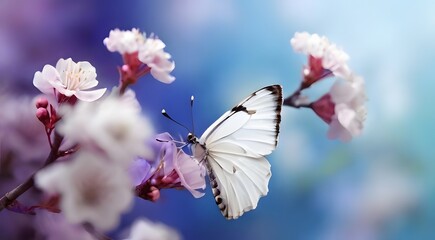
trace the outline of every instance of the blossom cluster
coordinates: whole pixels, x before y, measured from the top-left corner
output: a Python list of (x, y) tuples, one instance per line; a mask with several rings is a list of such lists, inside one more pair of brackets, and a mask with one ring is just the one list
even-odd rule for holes
[[(38, 145), (19, 148), (8, 143), (9, 150), (7, 157), (31, 158), (49, 151), (47, 159), (31, 170), (30, 178), (25, 183), (14, 189), (0, 199), (0, 212), (4, 207), (11, 211), (27, 214), (38, 214), (38, 225), (43, 229), (41, 234), (50, 239), (86, 239), (101, 238), (99, 234), (112, 230), (118, 226), (121, 215), (130, 209), (135, 197), (154, 202), (159, 200), (162, 189), (187, 189), (196, 199), (204, 196), (206, 168), (204, 163), (185, 152), (182, 148), (188, 144), (177, 142), (168, 132), (156, 134), (149, 117), (143, 114), (135, 93), (130, 87), (149, 73), (158, 81), (168, 84), (176, 80), (171, 74), (175, 67), (170, 54), (166, 52), (164, 42), (152, 34), (148, 37), (135, 28), (125, 31), (117, 29), (110, 31), (109, 36), (102, 41), (109, 51), (121, 54), (124, 63), (118, 68), (120, 76), (119, 85), (110, 90), (103, 88), (95, 89), (98, 84), (96, 68), (88, 61), (75, 61), (70, 58), (58, 60), (55, 66), (46, 65), (34, 74), (33, 85), (43, 93), (27, 104), (32, 103), (36, 108), (32, 124), (42, 123), (38, 132), (29, 138), (39, 143), (45, 138), (49, 141), (44, 148)], [(348, 55), (325, 38), (315, 34), (298, 33), (290, 40), (294, 50), (308, 55), (308, 65), (303, 67), (303, 76), (300, 87), (294, 94), (284, 100), (284, 105), (310, 108), (331, 127), (328, 136), (346, 141), (361, 133), (365, 114), (364, 80), (353, 73), (347, 65)], [(135, 222), (127, 239), (181, 239), (177, 232), (161, 224), (142, 219)], [(326, 77), (337, 77), (336, 81), (328, 92), (312, 103), (300, 92)], [(34, 185), (45, 194), (37, 205), (27, 206), (16, 199)], [(8, 119), (7, 111), (1, 111), (1, 119)], [(21, 154), (30, 148), (33, 156)], [(0, 141), (6, 136), (7, 132), (1, 132)], [(0, 126), (13, 124), (4, 120)]]
[[(328, 137), (334, 139), (338, 138), (344, 141), (348, 141), (361, 134), (366, 116), (366, 109), (364, 104), (366, 100), (364, 79), (352, 72), (348, 65), (349, 55), (336, 45), (330, 42), (326, 37), (315, 34), (310, 34), (306, 32), (297, 32), (290, 41), (293, 48), (296, 52), (306, 54), (308, 58), (308, 65), (303, 67), (301, 84), (299, 89), (293, 94), (284, 100), (284, 105), (298, 108), (303, 107), (311, 108), (319, 117), (329, 125)], [(329, 91), (314, 102), (310, 102), (307, 97), (301, 94), (303, 90), (308, 88), (315, 83), (327, 78), (335, 76), (336, 80)]]
[(130, 31), (124, 31), (117, 29), (110, 31), (109, 37), (105, 38), (103, 41), (109, 51), (119, 53), (123, 56), (124, 64), (120, 69), (121, 77), (121, 81), (123, 81), (127, 84), (133, 84), (140, 77), (150, 72), (153, 77), (164, 83), (171, 83), (176, 79), (169, 74), (175, 69), (175, 63), (170, 61), (171, 55), (163, 50), (167, 46), (159, 39), (151, 34), (148, 38), (137, 29), (134, 28)]
[[(170, 59), (170, 55), (164, 51), (165, 44), (159, 39), (152, 36), (148, 38), (137, 30), (123, 31), (117, 29), (110, 32), (104, 43), (109, 51), (122, 53), (124, 64), (120, 69), (120, 83), (108, 94), (106, 88), (93, 90), (98, 84), (96, 69), (87, 61), (74, 62), (71, 58), (59, 60), (55, 66), (45, 65), (42, 71), (36, 71), (32, 84), (43, 93), (34, 100), (36, 118), (43, 124), (51, 152), (42, 169), (36, 173), (34, 179), (35, 185), (45, 193), (45, 200), (35, 206), (28, 207), (15, 200), (6, 206), (9, 210), (29, 214), (36, 214), (35, 209), (42, 209), (54, 213), (61, 212), (67, 222), (73, 226), (67, 230), (64, 237), (73, 239), (84, 236), (83, 231), (90, 227), (90, 233), (111, 230), (118, 225), (121, 214), (126, 212), (131, 206), (135, 194), (148, 200), (156, 201), (158, 197), (147, 198), (163, 188), (189, 189), (196, 198), (204, 195), (195, 190), (205, 188), (205, 174), (202, 167), (192, 158), (176, 146), (169, 134), (161, 134), (154, 137), (154, 132), (151, 122), (141, 112), (141, 107), (133, 90), (127, 87), (149, 73), (158, 80), (165, 83), (171, 83), (175, 78), (170, 75), (175, 65)], [(178, 239), (177, 235), (173, 230), (142, 220), (133, 226), (130, 239), (139, 239), (148, 234), (150, 228), (158, 228), (153, 234), (159, 239)], [(143, 174), (141, 181), (137, 182), (135, 172)], [(141, 166), (136, 163), (146, 163)]]

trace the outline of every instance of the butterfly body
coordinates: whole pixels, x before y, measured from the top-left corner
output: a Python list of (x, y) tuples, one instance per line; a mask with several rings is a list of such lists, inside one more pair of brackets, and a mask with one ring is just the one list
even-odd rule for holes
[(187, 139), (192, 146), (193, 155), (198, 161), (206, 166), (215, 201), (224, 216), (228, 219), (236, 219), (248, 211), (256, 208), (260, 197), (265, 196), (268, 192), (268, 183), (271, 176), (270, 165), (265, 156), (271, 153), (277, 146), (282, 100), (282, 88), (278, 85), (273, 85), (261, 89), (253, 93), (240, 103), (225, 113), (209, 127), (199, 139), (190, 132)]

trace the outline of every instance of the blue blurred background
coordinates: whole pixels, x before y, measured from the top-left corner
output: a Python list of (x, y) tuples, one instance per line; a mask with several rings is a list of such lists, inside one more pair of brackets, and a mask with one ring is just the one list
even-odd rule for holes
[[(33, 74), (47, 64), (54, 65), (58, 59), (72, 57), (74, 61), (88, 60), (96, 67), (100, 84), (110, 87), (118, 83), (117, 67), (122, 62), (119, 55), (108, 52), (102, 42), (112, 28), (129, 29), (136, 27), (148, 33), (153, 32), (164, 41), (176, 64), (173, 74), (177, 79), (172, 85), (165, 85), (148, 76), (140, 81), (134, 88), (146, 114), (151, 117), (158, 132), (167, 131), (176, 136), (188, 134), (184, 130), (161, 116), (160, 111), (163, 107), (177, 120), (190, 125), (189, 100), (191, 95), (195, 95), (194, 120), (198, 136), (220, 115), (253, 91), (270, 84), (283, 84), (285, 95), (290, 95), (299, 84), (301, 69), (306, 60), (304, 56), (294, 53), (288, 41), (296, 31), (306, 31), (326, 36), (346, 51), (351, 56), (350, 67), (365, 78), (368, 98), (368, 115), (363, 135), (348, 143), (328, 140), (326, 134), (328, 126), (309, 110), (283, 109), (280, 142), (276, 151), (268, 157), (272, 165), (273, 175), (270, 182), (268, 196), (261, 199), (257, 208), (235, 221), (226, 221), (216, 207), (209, 187), (204, 198), (195, 199), (186, 191), (166, 190), (157, 204), (137, 199), (134, 210), (124, 216), (121, 225), (110, 235), (115, 237), (140, 216), (164, 223), (178, 230), (185, 239), (435, 239), (435, 159), (434, 134), (435, 112), (432, 104), (435, 70), (435, 1), (425, 0), (412, 2), (387, 0), (383, 1), (308, 0), (300, 1), (273, 0), (269, 1), (191, 0), (143, 1), (138, 0), (122, 1), (0, 0), (0, 84), (18, 96), (38, 94), (32, 84)], [(317, 85), (311, 92), (314, 96), (329, 90), (332, 80)]]

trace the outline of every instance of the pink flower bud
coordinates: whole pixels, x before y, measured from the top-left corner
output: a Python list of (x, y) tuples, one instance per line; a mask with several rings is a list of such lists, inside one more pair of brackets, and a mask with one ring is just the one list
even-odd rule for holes
[(41, 107), (36, 110), (36, 117), (45, 125), (47, 125), (50, 121), (49, 113), (48, 112), (46, 108), (43, 108)]
[(48, 104), (48, 100), (46, 98), (42, 97), (41, 97), (37, 99), (35, 105), (37, 109), (40, 108), (47, 108)]

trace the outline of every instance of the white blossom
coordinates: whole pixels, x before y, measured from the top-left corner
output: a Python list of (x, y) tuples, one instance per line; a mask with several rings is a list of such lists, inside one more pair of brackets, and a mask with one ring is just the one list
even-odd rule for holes
[(364, 105), (366, 98), (363, 78), (358, 76), (353, 75), (348, 81), (336, 81), (330, 91), (331, 98), (335, 105), (335, 113), (330, 124), (330, 128), (328, 134), (329, 137), (334, 139), (338, 138), (344, 141), (349, 141), (352, 137), (360, 135), (362, 130), (366, 115), (366, 109)]
[(155, 223), (150, 221), (146, 219), (140, 219), (135, 222), (132, 227), (130, 233), (128, 240), (180, 240), (181, 238), (179, 234), (173, 229), (163, 224), (159, 223)]
[[(175, 77), (169, 74), (175, 69), (175, 63), (169, 59), (171, 59), (171, 55), (164, 51), (165, 45), (163, 41), (152, 35), (147, 37), (134, 27), (132, 30), (124, 31), (117, 29), (110, 31), (109, 36), (102, 41), (109, 51), (114, 52), (119, 52), (121, 55), (128, 54), (126, 59), (130, 59), (133, 55), (134, 61), (139, 61), (149, 67), (151, 75), (156, 79), (164, 83), (170, 83), (174, 81)], [(127, 64), (132, 63), (128, 60)]]
[(98, 81), (96, 79), (97, 74), (95, 69), (88, 61), (75, 62), (70, 58), (66, 59), (59, 59), (56, 65), (56, 68), (50, 65), (45, 65), (42, 72), (38, 71), (35, 73), (33, 81), (34, 86), (44, 93), (50, 95), (56, 94), (56, 91), (68, 97), (75, 96), (80, 100), (89, 102), (97, 100), (105, 93), (106, 89), (88, 90), (98, 85)]
[[(132, 108), (136, 109), (137, 112), (140, 113), (142, 108), (138, 100), (137, 101), (136, 93), (130, 88), (126, 90), (125, 93), (120, 96), (120, 100), (124, 102), (124, 104), (126, 104), (130, 106)], [(112, 91), (111, 95), (115, 94), (119, 94), (120, 93), (116, 90), (117, 91)]]
[(111, 30), (108, 37), (104, 39), (103, 43), (104, 43), (109, 51), (114, 52), (118, 52), (122, 55), (127, 54), (137, 54), (138, 60), (149, 67), (151, 75), (156, 79), (164, 83), (171, 83), (176, 79), (169, 74), (175, 69), (175, 63), (170, 60), (171, 56), (170, 54), (164, 51), (166, 45), (159, 39), (152, 35), (148, 37), (137, 29), (133, 28), (132, 30), (122, 31), (118, 29)]
[(125, 169), (113, 164), (108, 164), (98, 156), (82, 151), (73, 159), (68, 162), (55, 164), (38, 172), (35, 177), (35, 182), (38, 187), (50, 194), (60, 194), (61, 198), (60, 207), (66, 218), (72, 224), (89, 223), (98, 229), (103, 231), (112, 229), (117, 226), (121, 214), (130, 208), (133, 198), (133, 193), (129, 175)]
[(63, 114), (62, 120), (57, 127), (59, 132), (65, 136), (68, 140), (79, 143), (81, 148), (104, 154), (107, 158), (126, 167), (138, 156), (147, 157), (152, 156), (152, 152), (146, 144), (147, 140), (152, 136), (153, 130), (150, 121), (140, 114), (134, 101), (124, 99), (118, 96), (113, 95), (93, 104), (81, 102), (73, 107), (65, 107), (61, 109)]
[(349, 58), (348, 54), (334, 44), (329, 42), (329, 40), (324, 36), (320, 36), (317, 34), (310, 34), (306, 32), (297, 32), (294, 36), (290, 41), (291, 44), (294, 50), (297, 52), (303, 53), (312, 57), (322, 59), (322, 64), (323, 68), (332, 71), (334, 75), (342, 77), (346, 77), (350, 72), (347, 62)]
[(151, 37), (147, 38), (145, 42), (140, 49), (138, 57), (140, 61), (146, 64), (151, 68), (151, 73), (153, 77), (160, 81), (164, 83), (169, 83), (174, 82), (175, 78), (169, 74), (174, 70), (175, 66), (175, 62), (168, 60), (171, 58), (170, 53), (164, 52), (165, 44), (158, 38)]
[(130, 54), (139, 51), (139, 49), (145, 42), (145, 37), (138, 29), (134, 28), (132, 30), (122, 31), (118, 29), (111, 30), (108, 37), (103, 40), (103, 42), (106, 46), (109, 51), (114, 52), (118, 52), (121, 54), (129, 53)]

